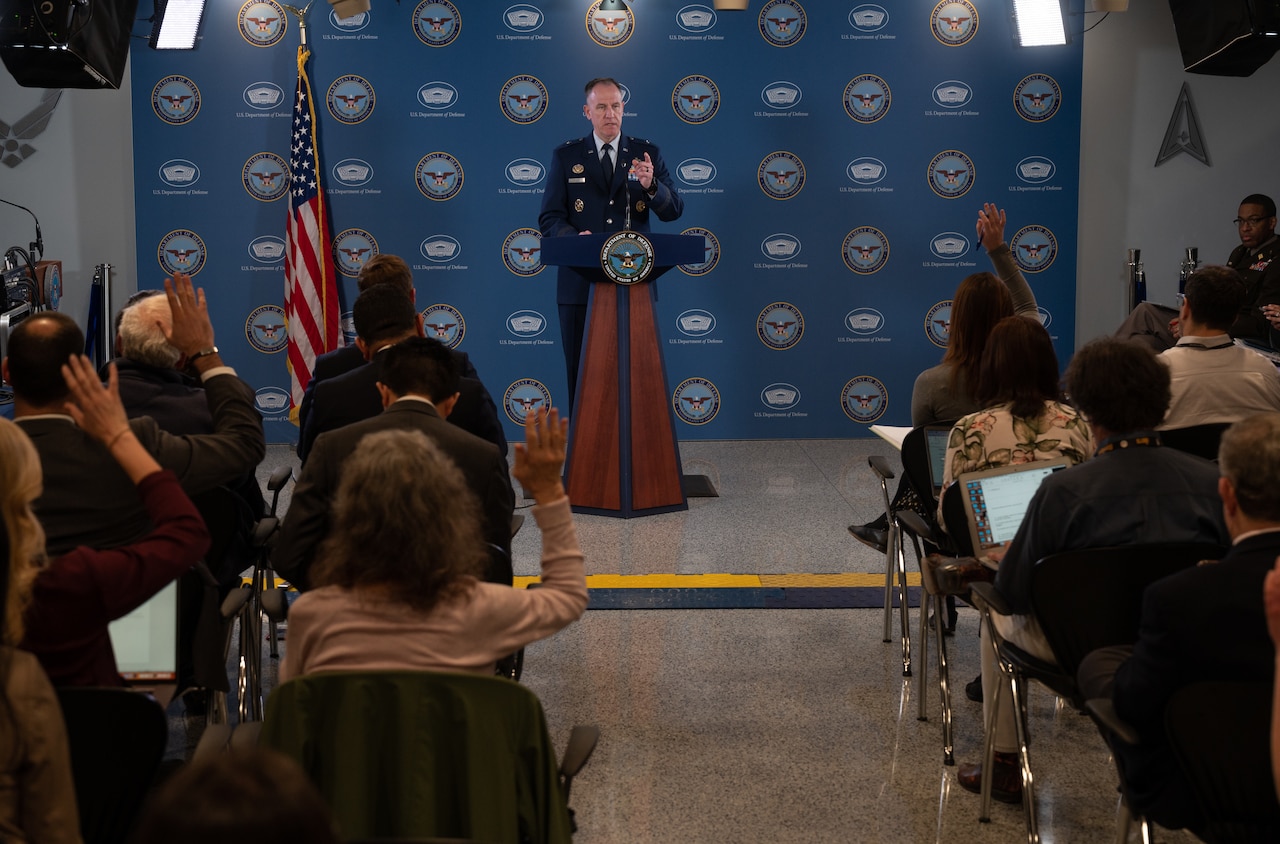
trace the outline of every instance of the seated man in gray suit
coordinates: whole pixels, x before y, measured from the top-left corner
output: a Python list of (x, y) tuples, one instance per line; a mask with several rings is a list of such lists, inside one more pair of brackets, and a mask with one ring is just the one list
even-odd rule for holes
[[(126, 544), (145, 534), (151, 525), (135, 487), (105, 447), (82, 432), (64, 409), (69, 394), (60, 368), (73, 355), (83, 352), (84, 334), (71, 318), (58, 312), (42, 312), (22, 322), (9, 337), (8, 354), (0, 368), (14, 391), (15, 420), (32, 440), (43, 464), (44, 490), (33, 506), (46, 532), (49, 554), (60, 555), (79, 545), (105, 549)], [(175, 472), (187, 494), (196, 494), (236, 480), (253, 471), (266, 453), (261, 418), (253, 406), (253, 391), (219, 357), (202, 292), (197, 296), (188, 276), (178, 274), (164, 283), (173, 318), (167, 339), (200, 375), (213, 425), (213, 433), (188, 436), (168, 435), (149, 417), (132, 418), (130, 425), (139, 440), (164, 468)]]
[(308, 587), (307, 572), (328, 530), (332, 503), (338, 487), (343, 462), (363, 436), (371, 432), (389, 429), (421, 430), (452, 459), (480, 503), (485, 540), (503, 550), (501, 562), (495, 557), (486, 577), (489, 582), (512, 583), (510, 552), (514, 495), (505, 458), (493, 445), (445, 421), (457, 400), (459, 376), (450, 351), (435, 340), (414, 337), (392, 346), (381, 354), (381, 366), (376, 388), (384, 408), (380, 415), (319, 435), (298, 480), (273, 555), (276, 570), (301, 590)]

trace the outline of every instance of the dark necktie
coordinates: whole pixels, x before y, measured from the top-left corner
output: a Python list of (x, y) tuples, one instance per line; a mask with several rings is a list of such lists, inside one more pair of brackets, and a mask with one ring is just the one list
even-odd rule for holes
[(605, 178), (606, 184), (611, 184), (614, 173), (614, 165), (611, 153), (612, 147), (610, 143), (605, 143), (602, 147), (602, 154), (601, 152), (603, 174)]

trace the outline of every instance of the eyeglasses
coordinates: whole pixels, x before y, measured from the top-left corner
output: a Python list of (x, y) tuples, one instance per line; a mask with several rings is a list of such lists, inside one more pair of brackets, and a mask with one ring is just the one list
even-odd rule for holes
[(1232, 221), (1237, 227), (1258, 228), (1263, 222), (1273, 218), (1264, 216), (1256, 216), (1245, 218), (1237, 218)]

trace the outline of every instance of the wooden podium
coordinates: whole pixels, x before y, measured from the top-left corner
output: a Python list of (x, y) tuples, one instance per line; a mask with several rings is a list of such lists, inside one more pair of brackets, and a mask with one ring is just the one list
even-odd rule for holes
[[(541, 259), (544, 264), (569, 266), (593, 280), (588, 307), (586, 337), (582, 348), (566, 470), (566, 487), (574, 512), (629, 518), (687, 509), (671, 399), (666, 382), (660, 334), (655, 316), (653, 281), (673, 265), (703, 261), (705, 242), (702, 237), (628, 232), (541, 239)], [(617, 283), (606, 274), (601, 262), (606, 243), (635, 236), (651, 246), (651, 253), (637, 258), (652, 265), (645, 279), (636, 283)], [(622, 256), (629, 266), (631, 256)]]

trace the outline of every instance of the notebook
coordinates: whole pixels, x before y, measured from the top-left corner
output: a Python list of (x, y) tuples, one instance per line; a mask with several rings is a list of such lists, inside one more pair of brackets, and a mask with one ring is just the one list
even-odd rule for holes
[(142, 605), (127, 615), (110, 623), (108, 629), (119, 673), (127, 685), (143, 687), (174, 683), (177, 679), (178, 645), (178, 585), (175, 580)]
[(1049, 461), (1042, 461), (1012, 465), (962, 474), (958, 481), (962, 487), (966, 515), (975, 556), (987, 563), (993, 562), (990, 551), (1007, 546), (1019, 529), (1031, 499), (1044, 479), (1053, 473), (1070, 465), (1064, 457)]

